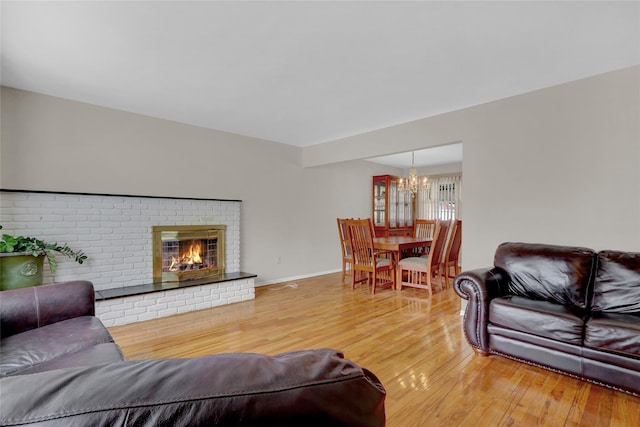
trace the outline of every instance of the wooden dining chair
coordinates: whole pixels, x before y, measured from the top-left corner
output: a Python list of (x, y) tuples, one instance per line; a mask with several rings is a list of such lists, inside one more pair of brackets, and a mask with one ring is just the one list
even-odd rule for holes
[[(460, 273), (461, 269), (459, 263), (462, 235), (462, 220), (455, 220), (453, 223), (446, 249), (443, 256), (442, 265), (442, 273), (445, 279), (445, 286), (449, 287), (449, 279), (452, 279)], [(454, 271), (452, 276), (451, 271), (452, 267)]]
[[(436, 230), (437, 220), (433, 219), (414, 219), (414, 237), (422, 239), (433, 239)], [(426, 247), (414, 249), (412, 253), (404, 255), (407, 256), (419, 256), (426, 255), (429, 250), (429, 246)]]
[(435, 234), (432, 241), (431, 249), (427, 257), (410, 257), (400, 260), (397, 267), (401, 269), (401, 277), (400, 290), (404, 286), (428, 289), (430, 296), (433, 292), (432, 287), (434, 277), (439, 278), (440, 286), (444, 288), (443, 280), (441, 277), (441, 261), (449, 230), (450, 222), (446, 221), (442, 221), (437, 223)]
[(395, 287), (395, 269), (390, 251), (379, 251), (374, 249), (374, 239), (373, 225), (370, 219), (354, 219), (346, 221), (349, 231), (353, 261), (352, 289), (355, 289), (356, 283), (360, 283), (364, 282), (372, 285), (372, 293), (376, 293), (376, 288), (380, 286), (390, 285), (392, 289)]
[(353, 276), (353, 258), (352, 254), (350, 237), (349, 233), (349, 229), (347, 225), (347, 219), (343, 218), (337, 218), (337, 222), (339, 234), (341, 250), (342, 254), (342, 275), (341, 277), (343, 284), (346, 276)]

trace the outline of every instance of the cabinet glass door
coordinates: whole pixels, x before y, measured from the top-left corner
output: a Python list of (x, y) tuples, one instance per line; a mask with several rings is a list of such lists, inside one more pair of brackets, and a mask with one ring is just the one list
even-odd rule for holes
[(389, 227), (397, 227), (398, 217), (398, 198), (397, 183), (394, 179), (389, 184)]
[[(406, 223), (405, 221), (406, 226), (411, 227), (413, 224), (413, 208), (414, 200), (415, 199), (410, 196), (408, 196), (408, 200), (406, 201), (405, 208), (405, 215)], [(413, 197), (417, 197), (417, 194), (416, 196)]]
[(403, 203), (401, 208), (404, 212), (404, 222), (402, 225), (406, 227), (411, 227), (413, 223), (413, 214), (414, 198), (417, 196), (412, 196), (411, 192), (404, 192), (403, 197)]
[(386, 195), (385, 193), (386, 189), (386, 184), (385, 180), (380, 180), (375, 182), (374, 183), (373, 191), (374, 205), (374, 216), (373, 214), (374, 225), (376, 226), (385, 227)]
[(398, 211), (398, 226), (403, 228), (406, 224), (407, 206), (410, 201), (411, 200), (407, 201), (407, 197), (409, 197), (406, 191), (398, 191), (398, 205), (397, 209)]

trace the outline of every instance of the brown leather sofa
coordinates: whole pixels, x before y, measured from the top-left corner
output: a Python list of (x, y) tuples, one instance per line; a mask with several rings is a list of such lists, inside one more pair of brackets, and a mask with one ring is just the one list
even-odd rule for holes
[(640, 396), (640, 253), (613, 251), (596, 252), (587, 248), (519, 243), (503, 243), (495, 250), (494, 267), (463, 272), (456, 277), (454, 286), (458, 295), (467, 301), (463, 324), (466, 339), (479, 355), (497, 354)]
[(125, 361), (121, 351), (99, 319), (94, 316), (94, 291), (91, 282), (77, 281), (51, 285), (0, 292), (1, 339), (0, 344), (0, 425), (70, 426), (75, 425), (98, 426), (210, 426), (385, 426), (384, 402), (385, 390), (375, 375), (344, 358), (340, 352), (328, 349), (294, 351), (274, 356), (247, 353), (223, 354), (190, 359), (139, 360)]

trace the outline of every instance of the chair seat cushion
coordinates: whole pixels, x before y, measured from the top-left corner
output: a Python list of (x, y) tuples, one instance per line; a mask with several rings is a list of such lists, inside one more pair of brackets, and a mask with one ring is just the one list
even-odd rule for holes
[(583, 317), (581, 313), (569, 307), (546, 301), (534, 300), (524, 297), (510, 295), (492, 300), (490, 304), (489, 315), (489, 323), (505, 328), (577, 345), (582, 345)]
[(376, 258), (376, 266), (379, 267), (386, 267), (391, 265), (390, 259), (384, 258)]
[(426, 271), (427, 267), (427, 258), (419, 257), (408, 257), (400, 260), (398, 264), (401, 268), (416, 270), (421, 270)]

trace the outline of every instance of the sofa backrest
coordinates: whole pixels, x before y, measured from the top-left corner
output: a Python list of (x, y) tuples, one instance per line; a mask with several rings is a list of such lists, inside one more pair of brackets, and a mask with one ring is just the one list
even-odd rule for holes
[(93, 285), (90, 281), (70, 281), (32, 287), (0, 291), (0, 334), (2, 338), (68, 319), (83, 316), (95, 316), (95, 295)]
[(627, 313), (640, 315), (640, 253), (636, 253), (616, 251), (600, 251), (598, 255), (598, 266), (594, 290), (592, 310), (596, 311), (618, 313)]
[(494, 261), (495, 266), (505, 271), (509, 278), (509, 293), (539, 300), (545, 300), (586, 310), (589, 306), (593, 290), (593, 286), (596, 254), (593, 250), (588, 248), (524, 243), (515, 243), (510, 242), (502, 244), (497, 248)]

